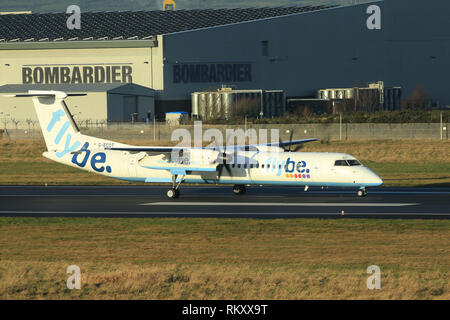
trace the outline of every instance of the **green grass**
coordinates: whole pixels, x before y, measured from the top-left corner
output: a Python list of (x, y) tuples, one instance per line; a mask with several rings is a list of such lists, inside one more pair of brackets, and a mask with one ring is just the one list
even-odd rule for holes
[[(153, 218), (115, 219), (87, 218), (0, 218), (0, 299), (100, 299), (123, 298), (150, 299), (351, 299), (359, 298), (380, 299), (448, 299), (450, 295), (448, 277), (450, 269), (450, 221), (426, 220), (397, 220), (341, 219), (331, 220), (307, 219), (262, 220), (248, 219)], [(82, 273), (82, 290), (68, 291), (65, 286), (66, 268), (72, 264), (80, 266)], [(370, 291), (365, 287), (367, 277), (366, 268), (373, 264), (380, 266), (382, 273), (382, 290)]]
[(387, 162), (379, 163), (372, 161), (365, 161), (365, 164), (380, 175), (384, 182), (384, 186), (418, 186), (437, 187), (441, 186), (450, 187), (450, 163), (434, 163), (430, 162), (418, 163), (397, 163)]

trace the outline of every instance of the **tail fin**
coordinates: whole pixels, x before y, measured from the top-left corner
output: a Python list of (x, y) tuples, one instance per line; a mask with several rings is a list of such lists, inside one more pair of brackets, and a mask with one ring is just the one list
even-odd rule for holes
[(87, 148), (91, 144), (96, 144), (97, 148), (106, 144), (110, 145), (115, 144), (118, 146), (127, 146), (122, 144), (81, 134), (67, 106), (63, 100), (69, 96), (83, 96), (87, 94), (70, 94), (60, 91), (37, 91), (31, 90), (26, 94), (12, 95), (15, 97), (32, 97), (36, 112), (48, 151), (55, 151), (56, 157), (61, 158), (66, 155), (83, 148)]
[[(14, 95), (17, 97), (31, 97), (34, 104), (36, 113), (38, 118), (47, 148), (51, 152), (62, 148), (57, 146), (60, 144), (64, 135), (67, 134), (69, 144), (72, 136), (80, 132), (64, 101), (65, 97), (76, 95), (78, 96), (86, 94), (68, 94), (64, 92), (56, 91), (35, 91), (31, 90), (26, 94)], [(75, 149), (79, 146), (76, 146), (72, 149)]]

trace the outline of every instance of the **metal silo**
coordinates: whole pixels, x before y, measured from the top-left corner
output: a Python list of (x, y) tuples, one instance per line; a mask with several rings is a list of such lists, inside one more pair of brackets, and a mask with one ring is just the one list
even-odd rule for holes
[(234, 97), (233, 93), (229, 92), (222, 92), (222, 97), (223, 113), (223, 117), (227, 120), (231, 119), (233, 112), (232, 108), (234, 103)]
[(201, 118), (202, 119), (206, 120), (207, 118), (207, 97), (206, 93), (203, 93), (203, 92), (199, 94), (199, 114)]
[[(285, 111), (284, 91), (280, 90), (235, 90), (227, 89), (223, 90), (206, 92), (196, 92), (191, 94), (192, 100), (192, 114), (197, 116), (206, 121), (213, 119), (231, 119), (237, 111), (239, 114), (246, 113), (253, 116), (259, 116), (262, 110), (264, 117), (271, 117), (283, 115)], [(246, 108), (243, 110), (239, 110), (235, 108)]]
[(198, 101), (199, 93), (195, 92), (193, 93), (191, 93), (191, 100), (192, 116), (200, 117), (199, 116), (199, 108)]

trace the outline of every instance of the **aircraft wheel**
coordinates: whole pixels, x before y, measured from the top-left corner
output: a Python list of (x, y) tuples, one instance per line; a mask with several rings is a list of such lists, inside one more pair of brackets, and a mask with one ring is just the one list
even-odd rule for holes
[(175, 191), (175, 198), (179, 198), (180, 196), (180, 191), (181, 190), (177, 189)]
[(358, 197), (366, 197), (367, 195), (367, 191), (364, 189), (359, 189), (357, 193)]
[(234, 186), (233, 187), (233, 193), (236, 195), (242, 195), (246, 193), (246, 190), (245, 186), (241, 185), (236, 185)]
[[(175, 199), (173, 198), (177, 198), (179, 196), (179, 192), (176, 191), (178, 190), (172, 189), (168, 189), (166, 194), (168, 198)], [(177, 197), (177, 192), (178, 194), (178, 195)]]

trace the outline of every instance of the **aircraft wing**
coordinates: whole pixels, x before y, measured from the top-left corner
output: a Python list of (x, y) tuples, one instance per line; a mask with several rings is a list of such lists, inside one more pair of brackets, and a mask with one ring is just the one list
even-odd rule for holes
[[(320, 140), (315, 138), (311, 138), (309, 139), (302, 139), (298, 140), (286, 141), (272, 143), (262, 144), (264, 146), (283, 146), (296, 145), (311, 142), (317, 141)], [(258, 146), (257, 144), (256, 146)]]
[(315, 138), (309, 138), (311, 139), (306, 139), (287, 141), (274, 142), (262, 144), (242, 145), (233, 147), (230, 149), (238, 149), (247, 151), (251, 149), (253, 146), (253, 148), (264, 147), (279, 147), (283, 148), (287, 146), (293, 145), (297, 145), (310, 142), (317, 141), (319, 140)]
[[(147, 147), (131, 146), (127, 147), (107, 148), (109, 150), (125, 151), (136, 152), (146, 152), (165, 153), (172, 152), (173, 150), (194, 149), (198, 148), (180, 147), (165, 147), (157, 146), (153, 147), (151, 146)], [(311, 139), (306, 139), (287, 141), (276, 142), (263, 144), (242, 145), (233, 147), (230, 149), (240, 149), (247, 150), (252, 147), (265, 146), (279, 146), (283, 147), (291, 145), (296, 145), (315, 141), (319, 140), (315, 138), (309, 138)], [(214, 150), (219, 149), (216, 147), (205, 147), (197, 149)], [(224, 150), (231, 148), (223, 147), (219, 147)]]

